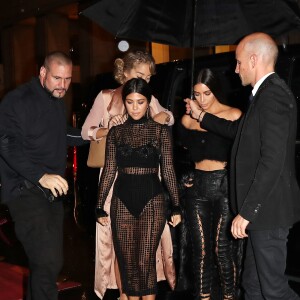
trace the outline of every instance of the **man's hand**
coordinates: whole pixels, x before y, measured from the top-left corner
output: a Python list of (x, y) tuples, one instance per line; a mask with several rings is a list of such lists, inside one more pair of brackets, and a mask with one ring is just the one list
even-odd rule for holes
[(248, 226), (249, 222), (248, 220), (244, 219), (241, 215), (237, 215), (232, 222), (231, 230), (233, 237), (237, 239), (238, 238), (244, 238), (248, 236), (246, 233), (246, 227)]
[(44, 174), (39, 181), (40, 185), (45, 188), (50, 189), (53, 195), (57, 198), (58, 194), (61, 196), (64, 194), (66, 195), (69, 187), (67, 181), (59, 175), (51, 174)]
[[(203, 110), (198, 104), (197, 102), (191, 99), (187, 98), (183, 100), (186, 104), (186, 114), (190, 115), (192, 118), (198, 120), (200, 115), (200, 114)], [(201, 114), (204, 115), (204, 114), (205, 113)]]
[(162, 111), (162, 112), (157, 113), (153, 118), (154, 121), (161, 124), (168, 124), (170, 120), (170, 118), (169, 114), (166, 114), (168, 113)]

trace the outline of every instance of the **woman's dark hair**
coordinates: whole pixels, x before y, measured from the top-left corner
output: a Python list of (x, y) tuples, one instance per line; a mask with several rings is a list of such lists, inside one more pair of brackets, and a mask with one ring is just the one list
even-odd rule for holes
[(125, 100), (128, 95), (132, 93), (138, 93), (142, 95), (147, 98), (148, 103), (150, 103), (152, 95), (151, 89), (147, 82), (144, 79), (140, 78), (132, 78), (125, 83), (122, 90), (122, 99), (124, 103), (125, 101)]
[(195, 84), (195, 85), (201, 83), (207, 86), (218, 100), (218, 101), (222, 103), (226, 103), (226, 101), (225, 96), (223, 92), (221, 83), (217, 73), (208, 68), (204, 68), (199, 71)]

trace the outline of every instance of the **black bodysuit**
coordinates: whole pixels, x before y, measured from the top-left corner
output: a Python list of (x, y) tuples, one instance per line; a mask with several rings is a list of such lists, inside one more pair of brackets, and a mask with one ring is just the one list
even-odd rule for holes
[(113, 240), (121, 275), (123, 292), (130, 296), (141, 296), (157, 293), (156, 281), (156, 267), (155, 260), (157, 247), (166, 221), (166, 205), (162, 186), (158, 176), (160, 164), (163, 177), (176, 213), (179, 207), (179, 202), (176, 179), (173, 165), (172, 146), (168, 127), (145, 118), (135, 121), (130, 118), (122, 125), (113, 127), (107, 136), (106, 161), (99, 184), (98, 211), (101, 212), (117, 171), (118, 175), (114, 187), (110, 212), (112, 225)]

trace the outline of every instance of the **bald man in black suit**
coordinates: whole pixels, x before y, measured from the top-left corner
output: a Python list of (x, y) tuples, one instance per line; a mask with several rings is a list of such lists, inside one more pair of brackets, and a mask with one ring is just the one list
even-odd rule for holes
[(235, 72), (239, 75), (243, 86), (252, 85), (251, 103), (246, 114), (236, 121), (232, 122), (218, 118), (204, 111), (191, 100), (187, 98), (187, 113), (191, 113), (193, 117), (198, 119), (202, 128), (234, 139), (230, 165), (230, 196), (231, 206), (236, 215), (232, 223), (231, 232), (235, 238), (248, 238), (242, 284), (245, 291), (245, 300), (289, 300), (300, 299), (290, 288), (285, 273), (287, 252), (286, 245), (288, 233), (291, 226), (300, 219), (300, 196), (295, 174), (295, 145), (297, 125), (297, 105), (295, 99), (287, 85), (279, 77), (274, 70), (278, 54), (277, 45), (269, 35), (262, 33), (254, 33), (241, 40), (236, 49), (236, 59), (237, 63)]

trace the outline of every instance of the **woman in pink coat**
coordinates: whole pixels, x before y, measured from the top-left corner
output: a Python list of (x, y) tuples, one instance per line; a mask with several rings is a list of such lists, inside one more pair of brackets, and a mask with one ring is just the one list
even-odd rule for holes
[[(141, 51), (133, 51), (126, 54), (123, 59), (119, 58), (115, 60), (115, 79), (122, 85), (114, 90), (103, 90), (98, 94), (82, 128), (82, 138), (88, 140), (99, 140), (106, 136), (111, 127), (125, 122), (124, 112), (125, 110), (121, 95), (123, 84), (130, 79), (139, 77), (149, 82), (152, 75), (155, 75), (155, 62), (153, 58), (149, 53)], [(95, 270), (95, 292), (99, 298), (103, 298), (107, 288), (114, 289), (119, 288), (120, 292), (120, 300), (127, 300), (127, 296), (122, 291), (119, 275), (118, 265), (115, 256), (110, 225), (108, 226), (102, 226), (96, 222), (96, 247)], [(172, 290), (175, 286), (175, 269), (173, 261), (173, 249), (169, 226), (166, 223), (156, 255), (157, 281), (167, 280)], [(174, 120), (172, 113), (161, 106), (156, 98), (152, 96), (150, 104), (150, 112), (153, 119), (158, 122), (163, 124), (174, 125)], [(105, 203), (105, 210), (110, 212), (110, 202), (113, 186)]]

